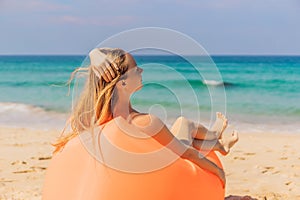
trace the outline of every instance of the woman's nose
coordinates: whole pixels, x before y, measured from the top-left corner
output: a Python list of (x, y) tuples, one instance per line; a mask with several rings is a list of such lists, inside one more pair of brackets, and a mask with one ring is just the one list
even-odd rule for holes
[(143, 69), (139, 67), (138, 66), (138, 70), (141, 74), (143, 71)]

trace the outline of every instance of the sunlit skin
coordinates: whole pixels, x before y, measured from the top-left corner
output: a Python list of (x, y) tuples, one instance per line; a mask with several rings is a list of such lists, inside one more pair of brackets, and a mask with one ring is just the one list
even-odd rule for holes
[[(177, 138), (174, 135), (158, 117), (145, 113), (140, 113), (132, 108), (130, 100), (131, 95), (142, 88), (142, 75), (143, 69), (138, 67), (135, 60), (131, 54), (127, 53), (126, 55), (126, 59), (128, 70), (116, 85), (118, 95), (118, 99), (113, 109), (113, 113), (114, 117), (121, 117), (127, 120), (130, 124), (134, 125), (163, 145), (169, 148), (180, 157), (190, 160), (202, 168), (210, 171), (219, 177), (224, 186), (225, 184), (225, 176), (224, 171), (215, 164), (204, 157), (199, 152), (199, 151), (192, 146), (187, 146)], [(175, 123), (171, 130), (177, 130), (176, 126), (184, 126), (188, 127), (187, 131), (195, 138), (202, 139), (209, 137), (214, 140), (207, 146), (202, 148), (217, 150), (224, 154), (229, 153), (224, 148), (227, 144), (219, 142), (218, 138), (227, 126), (227, 119), (222, 115), (219, 120), (221, 124), (217, 124), (220, 130), (218, 134), (213, 131), (209, 131), (204, 127), (200, 125), (196, 125), (189, 121), (185, 122)], [(197, 140), (194, 144), (196, 146), (201, 146), (202, 142)]]

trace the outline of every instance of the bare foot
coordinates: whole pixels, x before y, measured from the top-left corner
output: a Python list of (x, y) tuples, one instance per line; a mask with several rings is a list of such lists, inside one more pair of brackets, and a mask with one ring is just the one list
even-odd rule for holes
[(222, 113), (218, 112), (216, 114), (216, 120), (212, 127), (209, 130), (209, 132), (213, 132), (214, 133), (216, 137), (215, 139), (218, 139), (222, 137), (222, 134), (224, 131), (226, 129), (228, 120), (227, 119)]
[(237, 131), (234, 130), (231, 134), (231, 135), (227, 137), (223, 137), (222, 139), (219, 139), (220, 146), (219, 151), (221, 154), (226, 155), (229, 153), (230, 149), (238, 140), (239, 139)]

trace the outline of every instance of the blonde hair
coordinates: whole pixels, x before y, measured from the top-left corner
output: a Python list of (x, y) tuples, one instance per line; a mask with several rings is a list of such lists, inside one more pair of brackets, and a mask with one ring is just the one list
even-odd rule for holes
[[(78, 72), (83, 71), (88, 71), (88, 76), (84, 88), (72, 112), (69, 122), (71, 126), (71, 131), (68, 135), (64, 136), (65, 128), (62, 132), (61, 136), (55, 144), (53, 144), (56, 148), (54, 152), (59, 151), (69, 140), (78, 135), (84, 131), (89, 130), (93, 130), (94, 127), (105, 123), (113, 118), (112, 109), (115, 99), (114, 89), (116, 84), (120, 79), (123, 74), (127, 71), (128, 67), (126, 60), (126, 53), (124, 50), (116, 48), (99, 48), (98, 50), (105, 55), (105, 61), (109, 64), (116, 75), (110, 82), (106, 82), (103, 78), (99, 73), (99, 68), (104, 66), (90, 66), (86, 68), (78, 68), (72, 72), (71, 76), (68, 82), (70, 84)], [(103, 61), (102, 65), (106, 64)]]

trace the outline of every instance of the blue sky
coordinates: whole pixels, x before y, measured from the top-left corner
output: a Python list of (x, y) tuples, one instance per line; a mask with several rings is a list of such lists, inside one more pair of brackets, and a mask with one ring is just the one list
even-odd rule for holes
[(300, 55), (300, 0), (294, 0), (193, 0), (100, 0), (0, 0), (0, 22), (1, 26), (0, 37), (0, 54), (85, 54), (99, 43), (109, 37), (122, 31), (134, 28), (149, 26), (169, 28), (187, 34), (198, 42), (211, 54), (285, 54)]

